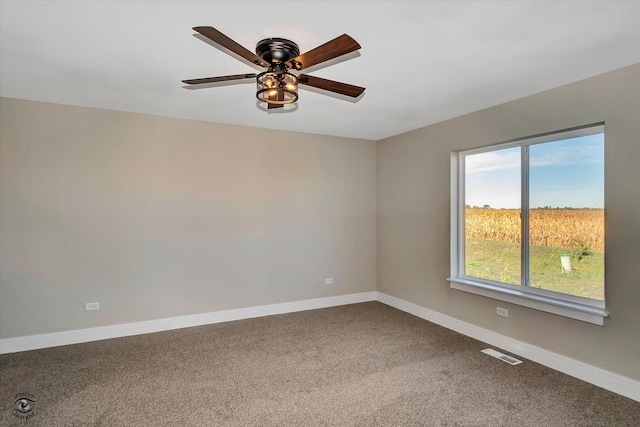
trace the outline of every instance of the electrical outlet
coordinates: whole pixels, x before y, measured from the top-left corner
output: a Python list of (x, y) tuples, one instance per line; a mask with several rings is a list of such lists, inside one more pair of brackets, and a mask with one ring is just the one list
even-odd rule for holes
[(334, 279), (332, 278), (325, 278), (325, 285), (330, 285), (334, 284)]
[(101, 309), (100, 308), (99, 302), (94, 302), (92, 303), (85, 303), (85, 311), (97, 310)]
[(496, 307), (496, 311), (497, 315), (504, 317), (508, 317), (508, 310), (504, 308), (498, 307)]

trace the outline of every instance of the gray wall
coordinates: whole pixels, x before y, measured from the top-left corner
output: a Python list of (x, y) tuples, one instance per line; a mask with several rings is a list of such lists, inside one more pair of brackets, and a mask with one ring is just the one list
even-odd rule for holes
[[(636, 272), (640, 250), (640, 119), (640, 64), (377, 142), (292, 133), (8, 99), (0, 102), (0, 339), (366, 291), (378, 290), (450, 316), (631, 378), (640, 379), (640, 275)], [(602, 327), (500, 302), (511, 311), (508, 320), (495, 315), (496, 301), (449, 288), (449, 152), (599, 121), (606, 121), (606, 300), (611, 316)], [(101, 311), (83, 312), (83, 302), (100, 301)], [(333, 288), (322, 284), (326, 275), (337, 279)]]
[[(376, 290), (376, 143), (371, 141), (266, 130), (3, 98), (0, 105), (0, 233), (0, 339), (331, 296)], [(100, 301), (100, 311), (84, 312), (84, 302)], [(324, 285), (324, 277), (335, 277), (334, 286)]]
[[(640, 251), (640, 65), (635, 65), (384, 140), (378, 142), (378, 290), (385, 293), (513, 338), (630, 378), (640, 379), (640, 275), (637, 270)], [(449, 272), (449, 254), (450, 152), (605, 120), (606, 302), (610, 315), (602, 327), (450, 289), (447, 279)], [(496, 305), (509, 308), (509, 319), (496, 316)]]

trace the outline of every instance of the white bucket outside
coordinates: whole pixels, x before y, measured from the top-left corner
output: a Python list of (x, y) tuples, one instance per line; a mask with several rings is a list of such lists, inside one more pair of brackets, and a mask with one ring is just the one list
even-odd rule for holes
[(571, 272), (571, 259), (569, 254), (561, 254), (560, 256), (562, 271), (563, 273), (570, 272)]

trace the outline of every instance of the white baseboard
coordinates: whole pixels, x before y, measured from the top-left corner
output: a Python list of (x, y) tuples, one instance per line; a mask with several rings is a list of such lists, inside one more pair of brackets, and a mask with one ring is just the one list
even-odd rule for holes
[(640, 382), (610, 372), (508, 337), (380, 292), (373, 291), (361, 293), (245, 308), (139, 322), (29, 336), (4, 339), (0, 339), (0, 354), (10, 353), (143, 334), (265, 316), (338, 306), (377, 300), (385, 304), (499, 348), (634, 400), (640, 401)]
[(199, 314), (131, 323), (36, 335), (4, 339), (0, 339), (0, 354), (10, 353), (73, 344), (170, 330), (258, 317), (316, 309), (364, 302), (376, 300), (376, 291), (367, 292), (268, 305)]
[(431, 322), (502, 349), (517, 355), (597, 386), (640, 402), (640, 382), (587, 364), (549, 351), (505, 336), (477, 326), (442, 314), (392, 296), (377, 291), (377, 300), (383, 303)]

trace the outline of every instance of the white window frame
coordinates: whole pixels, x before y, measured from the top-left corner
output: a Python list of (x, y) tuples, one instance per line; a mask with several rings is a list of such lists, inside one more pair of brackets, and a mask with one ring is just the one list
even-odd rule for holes
[[(450, 276), (448, 280), (451, 288), (575, 319), (603, 326), (608, 313), (605, 308), (605, 301), (570, 295), (522, 285), (513, 285), (466, 275), (464, 273), (464, 252), (465, 236), (464, 232), (465, 202), (464, 186), (465, 168), (464, 160), (466, 155), (515, 147), (527, 147), (531, 145), (596, 134), (604, 133), (604, 122), (527, 137), (475, 149), (455, 151), (451, 153), (451, 199)], [(522, 175), (521, 190), (528, 193), (528, 167), (526, 149), (522, 151), (521, 171)], [(529, 213), (528, 198), (523, 195), (521, 212), (523, 216), (523, 236), (528, 236), (528, 219)], [(522, 257), (529, 257), (527, 245), (522, 245)], [(523, 272), (524, 279), (529, 272)]]

